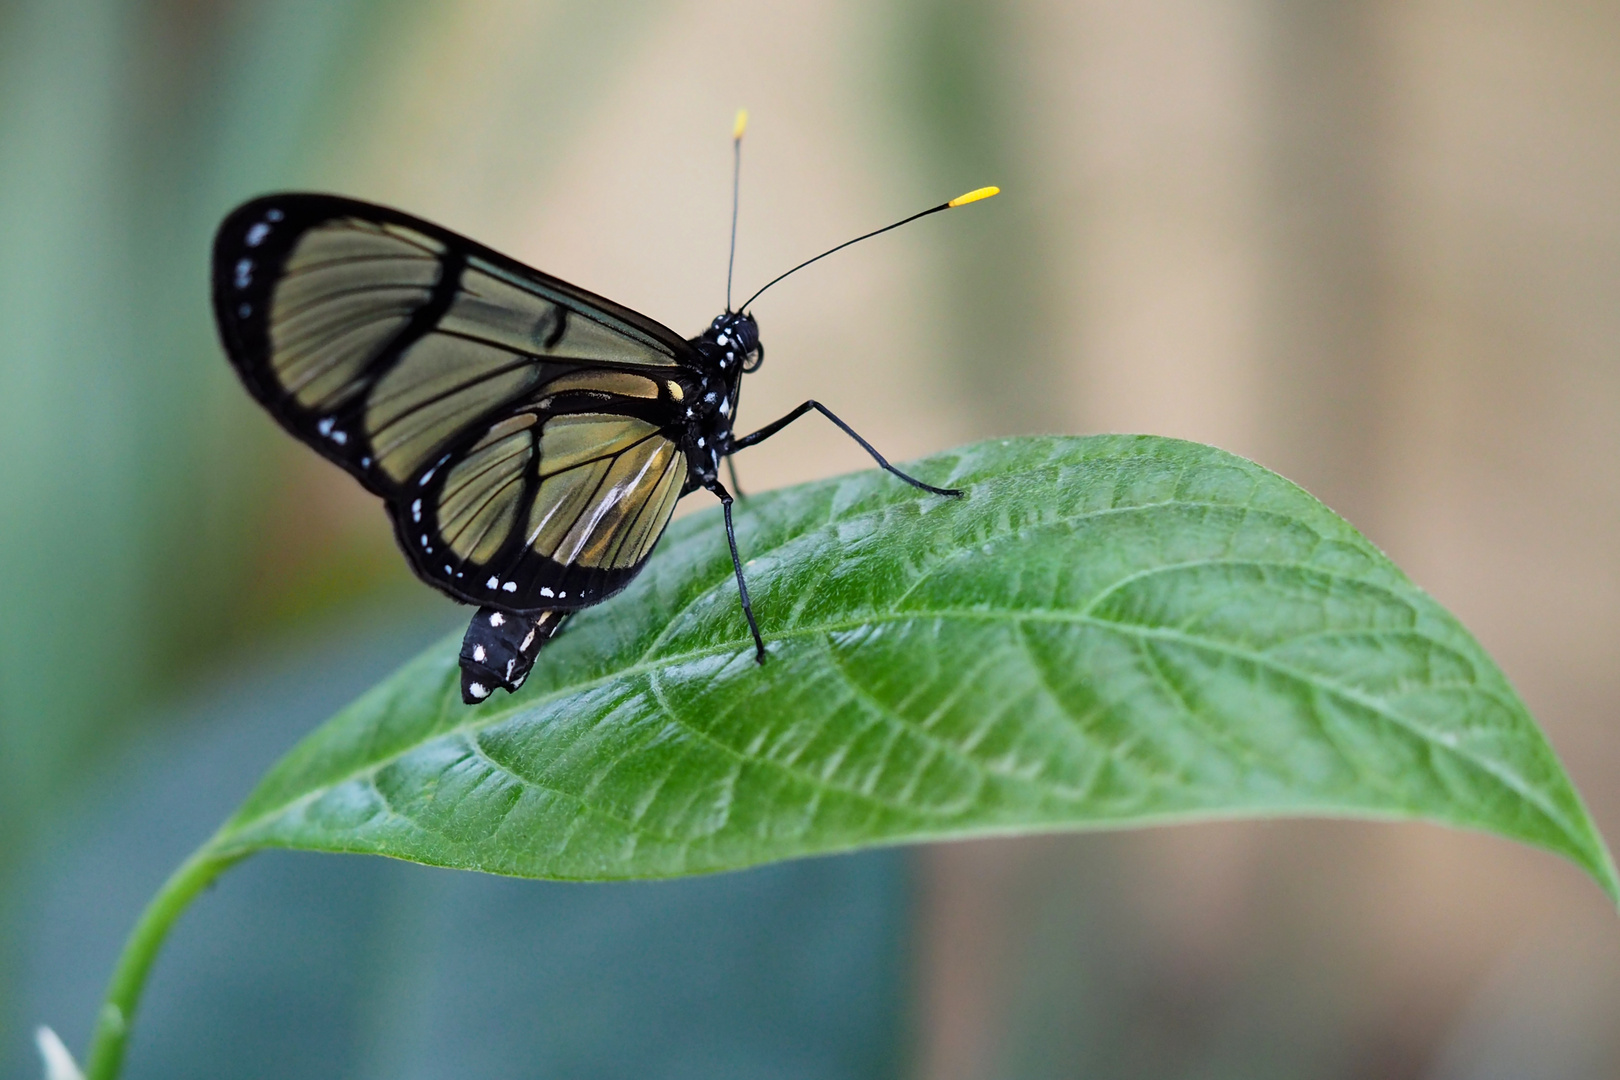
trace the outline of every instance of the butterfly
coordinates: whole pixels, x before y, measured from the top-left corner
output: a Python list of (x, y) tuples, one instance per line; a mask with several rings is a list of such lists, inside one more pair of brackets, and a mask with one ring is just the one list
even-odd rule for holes
[[(764, 288), (735, 310), (727, 309), (690, 339), (631, 309), (522, 264), (461, 235), (398, 210), (328, 194), (282, 193), (253, 199), (230, 212), (216, 233), (212, 267), (213, 306), (224, 351), (249, 392), (290, 433), (342, 468), (383, 501), (399, 544), (418, 578), (457, 600), (477, 606), (460, 653), (462, 700), (471, 705), (522, 685), (542, 648), (575, 611), (602, 602), (625, 588), (645, 564), (682, 496), (702, 488), (719, 497), (743, 610), (760, 663), (767, 656), (747, 591), (733, 523), (733, 495), (719, 478), (720, 463), (814, 410), (830, 419), (896, 478), (939, 496), (961, 495), (902, 473), (828, 408), (813, 399), (746, 436), (733, 431), (742, 377), (765, 359), (757, 322), (747, 309)], [(982, 188), (865, 236), (996, 192)]]

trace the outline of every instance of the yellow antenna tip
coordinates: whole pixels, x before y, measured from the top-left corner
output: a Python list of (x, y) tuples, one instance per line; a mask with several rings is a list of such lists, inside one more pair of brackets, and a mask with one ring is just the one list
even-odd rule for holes
[(992, 197), (1000, 193), (1000, 188), (995, 186), (987, 186), (970, 191), (951, 200), (947, 203), (947, 207), (954, 208)]
[(740, 140), (746, 130), (748, 118), (748, 113), (745, 108), (741, 108), (737, 111), (734, 124), (733, 135), (733, 140)]

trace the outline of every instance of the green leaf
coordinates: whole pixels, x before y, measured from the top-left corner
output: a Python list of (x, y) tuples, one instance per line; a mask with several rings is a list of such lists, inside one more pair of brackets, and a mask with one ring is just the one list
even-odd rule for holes
[(272, 771), (212, 844), (224, 856), (269, 846), (382, 854), (425, 863), (513, 875), (573, 879), (657, 877), (730, 869), (795, 856), (927, 839), (1253, 815), (1322, 815), (1429, 820), (1489, 831), (1567, 855), (1617, 897), (1614, 865), (1563, 769), (1504, 676), (1462, 626), (1353, 529), (1301, 489), (1254, 464), (1205, 446), (1154, 437), (999, 440), (937, 457), (916, 467), (931, 482), (965, 488), (966, 499), (932, 497), (873, 471), (748, 499), (737, 531), (770, 659), (755, 665), (718, 517), (712, 511), (676, 522), (646, 571), (624, 595), (580, 615), (546, 650), (522, 693), (471, 709), (457, 695), (456, 638), (428, 651), (310, 736)]

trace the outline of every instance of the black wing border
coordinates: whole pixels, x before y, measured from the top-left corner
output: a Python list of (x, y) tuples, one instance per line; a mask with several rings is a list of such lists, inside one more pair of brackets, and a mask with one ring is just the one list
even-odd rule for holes
[[(694, 347), (672, 329), (632, 309), (536, 269), (444, 227), (393, 208), (333, 194), (306, 192), (278, 192), (253, 198), (232, 210), (216, 231), (211, 262), (211, 288), (216, 327), (226, 356), (247, 390), (285, 430), (354, 477), (368, 491), (390, 501), (407, 495), (406, 485), (389, 484), (354, 453), (323, 436), (310, 412), (290, 404), (270, 369), (269, 312), (274, 287), (292, 250), (304, 234), (330, 220), (352, 218), (413, 230), (443, 245), (440, 276), (429, 299), (372, 361), (372, 370), (380, 371), (395, 363), (405, 350), (435, 329), (454, 301), (462, 270), (471, 257), (483, 260), (506, 273), (556, 292), (588, 310), (593, 309), (638, 331), (668, 350), (678, 370), (697, 374), (702, 364)], [(248, 239), (262, 222), (268, 226), (256, 243)], [(651, 375), (655, 369), (631, 367)], [(601, 364), (602, 369), (616, 369), (619, 365)]]
[[(372, 361), (372, 371), (382, 371), (438, 325), (454, 300), (464, 266), (474, 257), (509, 275), (532, 282), (635, 329), (668, 350), (678, 370), (690, 375), (703, 372), (701, 358), (690, 342), (666, 326), (630, 308), (529, 266), (452, 230), (394, 208), (334, 194), (290, 191), (260, 195), (232, 209), (216, 231), (212, 254), (211, 285), (216, 326), (227, 358), (249, 393), (290, 434), (342, 469), (384, 502), (399, 547), (416, 575), (429, 585), (459, 601), (520, 612), (550, 609), (570, 610), (593, 605), (624, 589), (647, 562), (616, 570), (561, 564), (535, 554), (540, 574), (530, 573), (517, 594), (509, 598), (479, 587), (467, 588), (437, 571), (434, 559), (411, 542), (419, 527), (410, 518), (410, 504), (430, 486), (422, 483), (386, 483), (364, 458), (323, 436), (311, 411), (292, 405), (270, 369), (269, 315), (274, 288), (290, 254), (304, 234), (330, 220), (349, 218), (410, 229), (443, 245), (440, 274), (428, 300)], [(482, 435), (475, 430), (431, 466), (434, 489), (443, 483), (443, 466)], [(555, 592), (568, 591), (567, 599), (534, 597), (543, 577)], [(629, 369), (655, 376), (657, 369), (603, 363), (602, 370)], [(268, 226), (254, 243), (247, 239), (260, 223)]]

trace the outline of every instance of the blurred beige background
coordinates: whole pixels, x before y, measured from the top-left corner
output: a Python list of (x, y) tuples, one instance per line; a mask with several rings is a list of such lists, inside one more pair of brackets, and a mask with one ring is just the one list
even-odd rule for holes
[[(1563, 2), (1136, 0), (752, 4), (726, 0), (589, 4), (465, 0), (374, 9), (302, 118), (281, 180), (403, 206), (694, 334), (723, 303), (732, 110), (748, 106), (737, 262), (739, 295), (821, 248), (978, 185), (1001, 184), (1002, 197), (842, 253), (774, 291), (757, 308), (770, 360), (747, 384), (739, 427), (750, 429), (814, 395), (899, 460), (993, 434), (1138, 430), (1216, 443), (1284, 473), (1351, 519), (1474, 631), (1521, 689), (1610, 838), (1620, 837), (1620, 544), (1620, 5)], [(1004, 1077), (1592, 1077), (1620, 1075), (1620, 926), (1599, 891), (1570, 866), (1502, 842), (1420, 826), (1275, 822), (950, 845), (922, 854), (914, 1067), (928, 1080)], [(257, 505), (245, 564), (220, 578), (242, 598), (217, 645), (165, 652), (153, 700), (196, 678), (215, 658), (411, 588), (375, 502), (257, 416), (199, 332), (184, 340), (208, 382), (210, 430), (252, 432)], [(246, 22), (274, 35), (278, 6), (168, 2), (130, 18), (146, 36), (141, 55), (171, 109), (242, 57), (221, 45)], [(867, 466), (859, 449), (813, 418), (738, 461), (751, 491)], [(218, 185), (219, 210), (259, 189)], [(251, 148), (254, 132), (231, 129), (224, 145)]]

